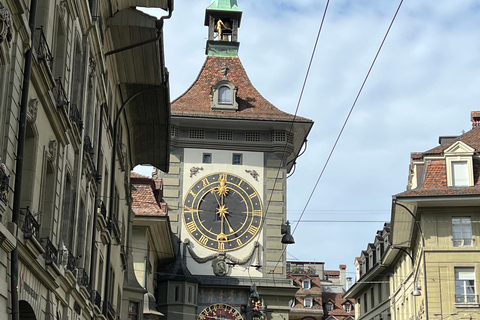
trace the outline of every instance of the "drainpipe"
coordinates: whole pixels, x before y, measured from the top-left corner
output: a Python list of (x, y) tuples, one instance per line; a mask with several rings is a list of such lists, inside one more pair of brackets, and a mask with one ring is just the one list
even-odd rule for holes
[[(32, 64), (33, 48), (33, 42), (35, 26), (35, 22), (37, 7), (37, 0), (31, 0), (30, 7), (29, 25), (31, 38), (30, 41), (30, 48), (26, 51), (25, 56), (21, 103), (20, 108), (19, 128), (17, 149), (15, 174), (14, 195), (12, 213), (12, 221), (15, 226), (15, 237), (17, 240), (18, 234), (18, 224), (20, 212), (21, 193), (24, 162), (24, 152), (26, 131), (27, 111)], [(11, 253), (11, 298), (12, 320), (19, 320), (19, 308), (18, 285), (18, 239), (15, 248)]]
[[(116, 164), (116, 149), (117, 145), (118, 123), (121, 115), (130, 102), (141, 94), (142, 94), (148, 91), (157, 90), (159, 89), (156, 87), (140, 91), (127, 99), (121, 106), (116, 115), (113, 127), (113, 133), (112, 137), (113, 141), (111, 160), (110, 193), (107, 221), (109, 234), (111, 232), (111, 228), (113, 212), (115, 186)], [(169, 11), (167, 16), (163, 16), (157, 21), (156, 25), (158, 32), (157, 37), (135, 44), (114, 50), (105, 53), (105, 57), (114, 54), (150, 43), (161, 40), (164, 20), (171, 18), (173, 10), (173, 0), (169, 0)], [(105, 262), (105, 279), (104, 294), (103, 298), (104, 302), (103, 309), (103, 315), (108, 318), (108, 311), (107, 304), (109, 300), (110, 272), (111, 248), (112, 245), (110, 241), (107, 247)], [(160, 57), (163, 63), (160, 65), (164, 66), (163, 57), (163, 53), (160, 47)], [(163, 85), (164, 90), (168, 90), (168, 86)], [(166, 71), (162, 70), (162, 74)]]

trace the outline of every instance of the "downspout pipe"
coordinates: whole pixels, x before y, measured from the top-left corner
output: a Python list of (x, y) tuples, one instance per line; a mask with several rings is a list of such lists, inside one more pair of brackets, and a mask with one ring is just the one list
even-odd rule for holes
[[(107, 222), (108, 226), (107, 227), (111, 234), (111, 228), (113, 212), (115, 186), (116, 164), (116, 150), (117, 146), (118, 124), (121, 115), (130, 102), (141, 94), (142, 94), (148, 91), (157, 90), (159, 88), (150, 88), (139, 92), (128, 98), (121, 106), (116, 115), (113, 127), (113, 142), (111, 160), (110, 192), (109, 203), (108, 209)], [(173, 0), (169, 0), (169, 10), (168, 15), (162, 17), (158, 20), (156, 25), (158, 32), (157, 37), (152, 39), (128, 46), (114, 50), (105, 53), (105, 57), (114, 54), (150, 43), (157, 41), (160, 41), (163, 33), (163, 21), (171, 18), (174, 9)], [(112, 246), (111, 241), (107, 247), (107, 251), (105, 261), (105, 277), (104, 294), (103, 298), (104, 302), (103, 309), (103, 316), (108, 317), (108, 311), (107, 304), (109, 300), (110, 274), (111, 246)], [(163, 61), (163, 53), (160, 47), (161, 58)], [(162, 69), (162, 74), (165, 72)], [(164, 91), (166, 86), (164, 84)]]
[[(17, 240), (18, 234), (18, 224), (20, 212), (22, 181), (24, 162), (24, 153), (26, 133), (27, 111), (32, 66), (33, 50), (33, 44), (37, 6), (37, 0), (31, 0), (30, 5), (29, 25), (31, 38), (30, 41), (30, 48), (26, 51), (25, 56), (21, 102), (20, 107), (19, 128), (17, 149), (16, 158), (14, 194), (12, 212), (12, 221), (15, 227), (14, 233)], [(11, 304), (12, 320), (19, 320), (19, 307), (18, 284), (18, 240), (16, 246), (11, 253)]]

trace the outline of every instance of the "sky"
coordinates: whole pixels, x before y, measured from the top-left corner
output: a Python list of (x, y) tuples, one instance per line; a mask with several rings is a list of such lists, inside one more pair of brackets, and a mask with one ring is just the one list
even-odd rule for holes
[[(390, 218), (392, 195), (405, 191), (409, 172), (410, 153), (426, 151), (438, 145), (439, 136), (459, 135), (471, 129), (470, 111), (480, 110), (480, 0), (445, 1), (405, 0), (400, 10), (327, 167), (319, 181), (321, 172), (399, 5), (401, 0), (332, 0), (329, 4), (306, 86), (297, 114), (315, 121), (308, 138), (307, 150), (297, 161), (296, 171), (287, 181), (287, 216), (293, 225), (296, 244), (288, 246), (287, 260), (325, 262), (326, 270), (338, 270), (340, 264), (347, 264), (347, 276), (355, 277), (354, 260)], [(252, 83), (263, 96), (281, 110), (294, 115), (327, 1), (323, 0), (237, 0), (243, 13), (239, 34), (240, 47), (239, 56)], [(204, 16), (210, 0), (176, 0), (172, 18), (164, 24), (166, 64), (169, 70), (172, 100), (181, 95), (195, 80), (205, 59), (205, 46), (208, 30), (204, 25)], [(150, 174), (151, 169), (136, 169), (139, 173)], [(150, 11), (152, 15), (164, 14)]]

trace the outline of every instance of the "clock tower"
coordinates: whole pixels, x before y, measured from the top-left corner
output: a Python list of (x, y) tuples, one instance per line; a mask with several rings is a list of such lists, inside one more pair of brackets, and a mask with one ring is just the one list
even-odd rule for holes
[[(171, 103), (171, 145), (170, 170), (167, 175), (159, 170), (153, 173), (164, 182), (164, 198), (168, 204), (172, 230), (177, 239), (183, 266), (199, 282), (194, 304), (197, 308), (196, 317), (184, 316), (189, 319), (211, 319), (214, 315), (238, 320), (263, 319), (288, 319), (288, 302), (295, 294), (296, 290), (286, 278), (286, 248), (282, 241), (281, 227), (286, 221), (286, 188), (287, 176), (292, 170), (313, 124), (311, 120), (281, 111), (264, 98), (251, 83), (238, 56), (239, 46), (238, 31), (241, 25), (242, 12), (237, 5), (237, 0), (212, 0), (205, 13), (205, 24), (208, 28), (206, 59), (195, 81), (186, 92)], [(171, 294), (165, 294), (165, 298), (159, 304), (163, 313), (169, 313), (168, 307), (176, 301), (166, 299)], [(188, 299), (186, 291), (182, 296), (185, 303)], [(160, 271), (168, 275), (169, 270)]]

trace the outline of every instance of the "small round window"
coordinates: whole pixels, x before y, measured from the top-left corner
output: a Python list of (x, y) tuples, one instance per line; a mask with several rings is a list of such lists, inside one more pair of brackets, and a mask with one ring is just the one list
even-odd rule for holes
[(226, 86), (223, 86), (219, 88), (218, 95), (218, 102), (221, 104), (231, 104), (232, 102), (232, 97), (231, 90), (230, 88)]

